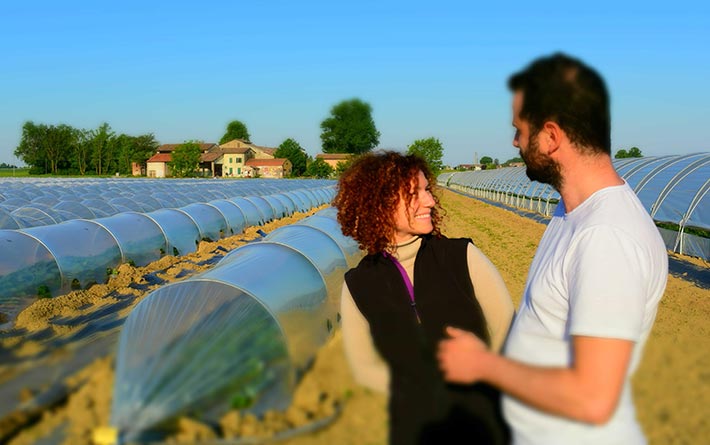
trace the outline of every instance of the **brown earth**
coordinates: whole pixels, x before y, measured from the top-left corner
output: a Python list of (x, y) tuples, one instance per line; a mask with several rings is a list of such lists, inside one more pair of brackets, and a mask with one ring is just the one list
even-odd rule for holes
[[(640, 421), (652, 445), (710, 443), (710, 423), (708, 419), (710, 400), (710, 344), (710, 292), (678, 277), (669, 276), (668, 287), (659, 308), (656, 324), (647, 344), (643, 360), (633, 382)], [(302, 380), (294, 396), (293, 406), (285, 413), (270, 413), (260, 420), (234, 412), (225, 415), (221, 426), (229, 438), (243, 434), (286, 445), (324, 444), (386, 444), (387, 420), (385, 397), (358, 386), (351, 377), (344, 358), (340, 332), (320, 350), (312, 367)], [(174, 281), (209, 266), (195, 266), (258, 236), (253, 228), (243, 234), (214, 243), (201, 243), (199, 252), (180, 258), (168, 257), (141, 269), (123, 264), (109, 283), (49, 300), (39, 300), (20, 314), (14, 329), (0, 336), (0, 384), (21, 373), (47, 366), (67, 353), (57, 344), (82, 328), (82, 324), (57, 324), (56, 319), (86, 320), (81, 318), (117, 307), (116, 313), (124, 315), (155, 286), (146, 285), (145, 275), (152, 273), (166, 282)], [(62, 377), (61, 386), (63, 396), (34, 410), (26, 408), (0, 420), (0, 442), (10, 437), (9, 445), (32, 444), (58, 433), (65, 444), (89, 444), (93, 428), (108, 425), (113, 375), (113, 357), (109, 355), (94, 360)], [(523, 290), (526, 274), (544, 225), (502, 209), (444, 190), (441, 201), (446, 211), (444, 233), (451, 237), (469, 236), (499, 269), (517, 306)], [(180, 419), (181, 432), (170, 440), (176, 442), (214, 441), (215, 431), (188, 419)], [(12, 403), (37, 400), (50, 391), (51, 381), (16, 389)], [(301, 214), (262, 227), (266, 232), (305, 216)], [(700, 260), (684, 258), (704, 268), (708, 265)], [(143, 284), (139, 291), (131, 283)]]

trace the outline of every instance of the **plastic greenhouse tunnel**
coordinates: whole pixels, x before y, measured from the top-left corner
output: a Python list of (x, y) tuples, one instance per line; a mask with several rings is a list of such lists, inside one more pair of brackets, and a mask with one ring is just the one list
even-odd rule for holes
[[(710, 260), (710, 153), (693, 153), (695, 154), (617, 159), (612, 160), (616, 170), (635, 192), (655, 222), (668, 250), (681, 254)], [(509, 167), (500, 169), (477, 171), (465, 171), (441, 174), (436, 180), (439, 184), (460, 192), (548, 217), (553, 214), (560, 197), (551, 186), (527, 179), (524, 167)]]
[[(317, 351), (333, 333), (339, 321), (338, 304), (344, 273), (361, 255), (354, 241), (343, 236), (333, 216), (320, 212), (297, 223), (276, 229), (260, 241), (247, 244), (232, 251), (211, 269), (188, 279), (158, 288), (143, 299), (128, 316), (121, 332), (117, 354), (111, 424), (118, 432), (119, 442), (160, 440), (173, 429), (176, 416), (187, 415), (204, 422), (215, 422), (232, 408), (259, 415), (268, 410), (283, 410), (289, 405), (295, 385), (314, 358)], [(326, 227), (325, 220), (331, 221), (327, 228), (316, 228), (307, 224), (308, 219), (320, 221), (320, 226)]]
[[(334, 180), (263, 180), (241, 181), (186, 180), (164, 181), (147, 179), (115, 180), (110, 178), (88, 179), (42, 178), (0, 178), (0, 241), (4, 247), (0, 250), (0, 310), (10, 323), (22, 309), (38, 298), (52, 297), (106, 282), (112, 271), (123, 263), (142, 266), (168, 255), (180, 256), (195, 252), (201, 240), (213, 241), (241, 233), (248, 227), (262, 225), (273, 219), (327, 204), (333, 195)], [(302, 199), (296, 207), (296, 195)], [(304, 191), (311, 188), (318, 191)]]

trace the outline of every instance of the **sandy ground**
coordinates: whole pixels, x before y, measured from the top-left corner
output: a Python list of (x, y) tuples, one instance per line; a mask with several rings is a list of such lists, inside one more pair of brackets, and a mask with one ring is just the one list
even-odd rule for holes
[[(167, 257), (146, 267), (136, 268), (123, 264), (109, 283), (50, 300), (40, 300), (20, 314), (13, 330), (0, 333), (0, 413), (0, 442), (14, 445), (43, 443), (89, 444), (94, 428), (108, 424), (113, 376), (113, 349), (116, 333), (115, 320), (122, 320), (137, 302), (158, 285), (187, 277), (215, 263), (211, 260), (257, 236), (255, 228), (245, 233), (216, 243), (202, 243), (198, 252), (181, 258)], [(640, 421), (651, 444), (710, 444), (710, 331), (710, 291), (671, 274), (643, 360), (633, 382)], [(230, 437), (244, 435), (257, 440), (233, 439), (232, 443), (276, 442), (287, 445), (324, 444), (385, 444), (387, 433), (386, 401), (384, 397), (358, 386), (353, 381), (344, 358), (340, 333), (336, 334), (320, 351), (311, 369), (304, 377), (295, 393), (293, 406), (285, 413), (270, 413), (261, 420), (231, 412), (223, 418), (221, 428)], [(442, 202), (446, 211), (444, 233), (452, 237), (469, 236), (499, 269), (517, 306), (536, 245), (544, 230), (544, 225), (502, 209), (447, 191), (442, 191)], [(182, 418), (179, 433), (170, 439), (174, 442), (215, 442), (215, 430)], [(266, 232), (307, 215), (298, 214), (260, 228)], [(702, 267), (708, 267), (702, 261), (684, 258)], [(66, 366), (68, 356), (72, 365)]]

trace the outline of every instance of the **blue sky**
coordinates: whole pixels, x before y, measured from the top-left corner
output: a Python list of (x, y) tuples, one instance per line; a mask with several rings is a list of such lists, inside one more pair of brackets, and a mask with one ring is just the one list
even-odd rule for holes
[(444, 144), (444, 162), (454, 166), (487, 155), (504, 161), (518, 155), (513, 147), (508, 76), (538, 56), (562, 51), (585, 60), (605, 77), (612, 97), (612, 148), (640, 147), (645, 155), (680, 154), (710, 150), (707, 131), (710, 114), (710, 7), (708, 2), (579, 2), (373, 1), (171, 1), (26, 1), (3, 4), (0, 14), (0, 162), (20, 163), (13, 155), (25, 121), (93, 129), (106, 121), (116, 133), (135, 135), (153, 133), (161, 144), (195, 139), (218, 143), (231, 119), (244, 121), (255, 144), (275, 147), (289, 137), (299, 142), (311, 156), (320, 152), (320, 124), (335, 103), (356, 97), (371, 104), (382, 147), (403, 150), (416, 139), (436, 137)]

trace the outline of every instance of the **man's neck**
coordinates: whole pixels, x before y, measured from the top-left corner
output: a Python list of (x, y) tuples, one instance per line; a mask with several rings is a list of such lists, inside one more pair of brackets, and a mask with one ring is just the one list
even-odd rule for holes
[(594, 193), (606, 187), (622, 185), (624, 182), (614, 168), (609, 155), (576, 155), (568, 158), (561, 166), (563, 178), (560, 194), (565, 204), (565, 211), (569, 213), (581, 204)]

